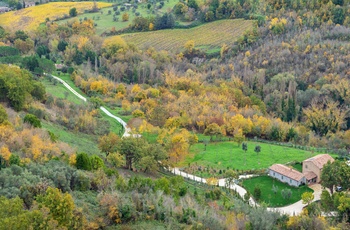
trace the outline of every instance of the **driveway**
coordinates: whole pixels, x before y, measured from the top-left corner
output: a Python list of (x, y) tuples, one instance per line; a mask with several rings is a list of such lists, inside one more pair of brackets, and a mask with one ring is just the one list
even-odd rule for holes
[[(291, 216), (298, 215), (302, 212), (303, 208), (307, 205), (302, 203), (302, 200), (299, 201), (295, 203), (284, 207), (274, 208), (267, 208), (267, 210), (272, 211), (274, 211), (289, 215)], [(313, 202), (319, 200), (320, 200), (321, 195), (322, 191), (322, 186), (319, 184), (312, 184), (314, 185), (310, 185), (309, 187), (314, 190), (314, 198)]]

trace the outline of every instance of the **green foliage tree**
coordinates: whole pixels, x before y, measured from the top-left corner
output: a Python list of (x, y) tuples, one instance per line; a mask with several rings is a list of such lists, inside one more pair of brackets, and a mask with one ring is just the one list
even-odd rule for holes
[(259, 154), (261, 150), (261, 146), (260, 145), (256, 145), (258, 146), (255, 146), (254, 151), (258, 154)]
[(313, 201), (314, 197), (313, 193), (311, 192), (304, 192), (301, 197), (302, 199), (303, 204), (307, 204), (308, 205)]
[(91, 170), (92, 168), (91, 161), (89, 157), (86, 153), (82, 152), (83, 153), (78, 153), (76, 156), (76, 165), (77, 169), (87, 170)]
[(3, 65), (0, 64), (0, 101), (8, 101), (13, 108), (18, 111), (22, 109), (25, 105), (26, 99), (31, 97), (30, 93), (32, 92), (33, 88), (33, 83), (31, 75), (28, 71), (22, 70), (13, 66)]
[(5, 123), (3, 122), (7, 121), (8, 117), (7, 113), (4, 107), (0, 104), (0, 124)]
[(332, 163), (328, 162), (324, 166), (321, 172), (321, 182), (322, 186), (329, 188), (331, 192), (332, 195), (333, 193), (335, 185), (336, 186), (340, 186), (344, 189), (346, 189), (350, 188), (350, 168), (345, 162), (337, 161), (337, 160)]
[(41, 124), (40, 118), (39, 120), (35, 115), (31, 114), (26, 114), (23, 120), (25, 123), (29, 123), (31, 125), (36, 128), (40, 128), (42, 127)]
[(334, 202), (330, 194), (327, 190), (322, 190), (321, 197), (321, 206), (324, 211), (327, 212), (334, 210)]
[(72, 8), (69, 10), (69, 14), (72, 18), (73, 17), (77, 16), (77, 10), (74, 6), (74, 8)]
[(104, 167), (104, 163), (102, 159), (98, 156), (96, 155), (92, 155), (90, 159), (91, 163), (91, 168), (94, 170), (98, 170), (96, 169), (102, 168)]
[(256, 186), (254, 189), (253, 195), (256, 200), (259, 201), (261, 197), (261, 190), (259, 186)]
[(225, 185), (227, 188), (231, 188), (230, 187), (234, 182), (236, 180), (240, 177), (239, 176), (237, 172), (231, 169), (229, 170), (227, 170), (224, 175), (225, 177)]
[(125, 164), (126, 168), (132, 170), (133, 168), (133, 163), (137, 162), (141, 159), (144, 154), (145, 148), (147, 146), (147, 142), (142, 138), (135, 138), (131, 136), (132, 137), (124, 137), (121, 141), (119, 146), (118, 147), (120, 154), (124, 155), (125, 157)]

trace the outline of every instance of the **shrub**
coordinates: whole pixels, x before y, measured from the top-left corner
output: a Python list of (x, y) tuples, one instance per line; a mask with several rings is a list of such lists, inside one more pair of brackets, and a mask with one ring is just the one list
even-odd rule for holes
[(93, 170), (98, 170), (96, 169), (102, 168), (104, 167), (104, 163), (102, 159), (98, 156), (97, 155), (93, 155), (90, 159), (91, 163), (91, 166)]
[(24, 118), (24, 122), (27, 123), (31, 124), (33, 127), (37, 128), (41, 128), (41, 123), (40, 121), (35, 115), (31, 114), (27, 114)]
[(261, 191), (260, 187), (256, 186), (254, 189), (254, 194), (253, 194), (255, 199), (258, 200), (260, 200), (261, 196)]
[(87, 170), (91, 170), (92, 168), (91, 161), (89, 157), (86, 153), (78, 153), (76, 157), (76, 165), (77, 169)]
[(69, 12), (69, 14), (72, 18), (73, 17), (77, 16), (77, 10), (74, 6), (74, 8), (71, 8)]

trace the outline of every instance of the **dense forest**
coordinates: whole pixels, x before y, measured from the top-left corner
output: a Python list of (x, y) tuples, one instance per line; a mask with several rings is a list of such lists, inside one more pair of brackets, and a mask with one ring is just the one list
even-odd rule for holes
[[(96, 22), (90, 19), (70, 21), (64, 24), (48, 19), (34, 30), (14, 30), (10, 27), (0, 24), (0, 229), (261, 229), (349, 229), (350, 199), (348, 194), (323, 195), (320, 204), (310, 205), (300, 216), (290, 216), (268, 211), (265, 204), (253, 208), (248, 204), (249, 196), (242, 198), (233, 190), (192, 182), (171, 174), (166, 169), (177, 165), (191, 154), (191, 147), (198, 142), (207, 145), (206, 135), (211, 141), (232, 140), (239, 144), (250, 139), (308, 150), (312, 148), (340, 155), (339, 159), (349, 157), (350, 141), (350, 0), (181, 0), (165, 13), (150, 17), (136, 16), (126, 28), (118, 30), (114, 28), (100, 35), (96, 34)], [(156, 47), (141, 48), (123, 38), (123, 34), (167, 29), (190, 28), (222, 19), (238, 19), (253, 20), (254, 28), (249, 28), (231, 44), (222, 44), (214, 53), (209, 53), (197, 46), (194, 40), (187, 41), (181, 50), (161, 50)], [(127, 121), (133, 133), (143, 134), (141, 138), (123, 137), (123, 128), (107, 119), (98, 108), (103, 105), (109, 108)], [(87, 96), (89, 102), (85, 104), (58, 90), (59, 84), (50, 74), (65, 77), (74, 84), (74, 88)], [(137, 4), (137, 1), (110, 1), (114, 12), (119, 12), (125, 3)], [(5, 3), (20, 10), (21, 1), (10, 0)], [(161, 8), (165, 2), (147, 0), (149, 5)], [(339, 215), (326, 217), (321, 212), (337, 211)], [(349, 170), (344, 169), (343, 178), (349, 178)], [(224, 175), (240, 173), (227, 170)], [(347, 181), (342, 187), (347, 190), (350, 186)]]

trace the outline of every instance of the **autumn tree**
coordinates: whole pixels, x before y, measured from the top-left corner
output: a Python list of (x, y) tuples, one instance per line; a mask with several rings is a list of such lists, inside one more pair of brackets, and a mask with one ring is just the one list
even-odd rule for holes
[(76, 212), (74, 202), (72, 196), (68, 193), (62, 193), (59, 189), (50, 187), (47, 190), (45, 195), (39, 195), (37, 198), (37, 202), (49, 208), (49, 214), (54, 219), (58, 221), (59, 225), (64, 226), (70, 229), (79, 229), (83, 226), (84, 219), (80, 213)]
[(336, 132), (341, 129), (347, 115), (345, 110), (338, 107), (338, 103), (328, 100), (324, 100), (318, 103), (314, 100), (309, 108), (303, 110), (306, 118), (306, 124), (314, 131), (319, 135), (322, 136), (326, 135), (329, 132)]
[(240, 146), (245, 139), (245, 136), (243, 134), (242, 129), (237, 129), (239, 130), (235, 131), (233, 139), (238, 145), (238, 147)]
[(122, 16), (122, 21), (124, 22), (129, 20), (129, 14), (126, 12), (124, 12)]
[(99, 138), (99, 142), (98, 146), (100, 150), (106, 154), (107, 157), (110, 153), (116, 153), (118, 149), (118, 145), (121, 140), (120, 139), (115, 133), (111, 132), (110, 133)]
[(216, 136), (222, 134), (222, 131), (219, 125), (215, 123), (212, 123), (207, 126), (207, 127), (204, 131), (204, 135), (209, 136), (210, 136), (210, 141), (214, 140), (213, 139), (214, 134)]

